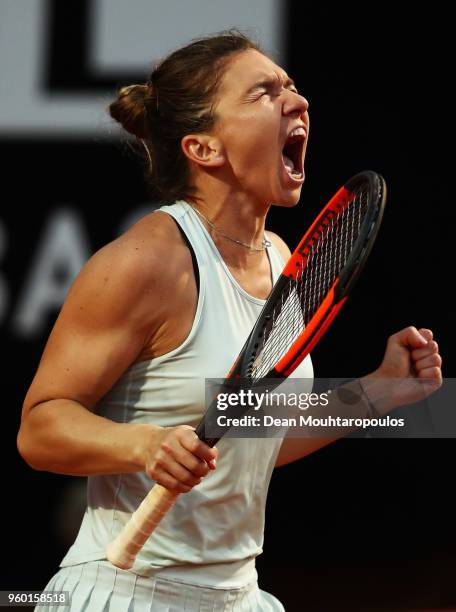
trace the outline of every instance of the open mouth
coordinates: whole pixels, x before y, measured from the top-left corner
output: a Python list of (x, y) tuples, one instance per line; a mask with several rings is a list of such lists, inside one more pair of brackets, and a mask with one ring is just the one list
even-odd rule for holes
[(297, 128), (288, 138), (282, 152), (282, 160), (288, 175), (293, 179), (298, 181), (303, 179), (303, 151), (305, 139), (305, 132), (303, 128)]

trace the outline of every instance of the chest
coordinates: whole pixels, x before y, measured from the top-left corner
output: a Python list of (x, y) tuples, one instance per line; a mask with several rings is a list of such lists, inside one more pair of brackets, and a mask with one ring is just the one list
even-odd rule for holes
[(241, 268), (237, 268), (233, 266), (227, 266), (229, 273), (243, 290), (252, 297), (262, 300), (267, 299), (272, 289), (273, 284), (270, 264), (267, 260), (262, 262), (259, 266), (254, 269), (245, 270)]

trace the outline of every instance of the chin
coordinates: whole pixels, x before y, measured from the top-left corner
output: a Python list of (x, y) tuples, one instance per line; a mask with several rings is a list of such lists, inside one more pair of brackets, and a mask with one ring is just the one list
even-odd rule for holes
[(295, 206), (299, 203), (301, 197), (302, 185), (300, 187), (283, 195), (275, 200), (274, 201), (273, 205), (282, 207), (291, 208)]

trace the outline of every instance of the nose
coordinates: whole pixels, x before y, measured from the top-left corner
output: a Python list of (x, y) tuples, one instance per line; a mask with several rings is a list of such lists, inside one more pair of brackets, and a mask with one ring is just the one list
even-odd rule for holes
[(288, 90), (288, 94), (284, 103), (283, 110), (283, 114), (298, 113), (302, 115), (307, 112), (309, 107), (309, 103), (307, 99), (303, 96), (296, 92)]

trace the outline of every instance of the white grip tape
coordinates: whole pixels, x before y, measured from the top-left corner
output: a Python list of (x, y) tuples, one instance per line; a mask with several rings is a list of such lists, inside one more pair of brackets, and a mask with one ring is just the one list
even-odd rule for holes
[(114, 565), (122, 569), (128, 569), (132, 567), (139, 551), (177, 499), (180, 493), (172, 492), (160, 485), (156, 484), (144, 499), (138, 508), (132, 515), (130, 519), (121, 532), (113, 542), (108, 545), (106, 552), (108, 560)]

